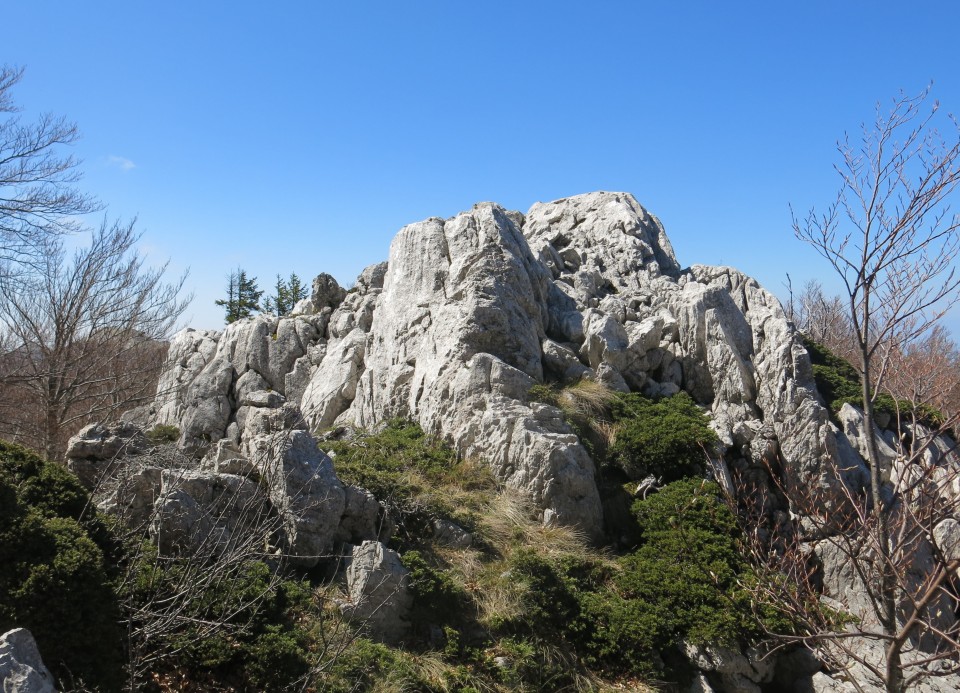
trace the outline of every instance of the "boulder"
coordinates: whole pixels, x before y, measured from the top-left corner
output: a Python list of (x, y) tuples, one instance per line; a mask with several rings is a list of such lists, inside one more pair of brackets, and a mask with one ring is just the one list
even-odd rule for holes
[(85, 486), (92, 489), (102, 482), (117, 466), (123, 456), (143, 453), (151, 447), (140, 426), (130, 422), (119, 422), (110, 425), (90, 424), (82, 429), (68, 441), (65, 457), (69, 469), (74, 472)]
[(343, 613), (354, 622), (360, 624), (371, 637), (387, 642), (395, 642), (403, 638), (410, 628), (409, 614), (413, 599), (409, 589), (409, 572), (401, 562), (399, 554), (377, 541), (366, 541), (352, 549), (347, 570), (347, 585), (350, 602), (341, 606)]
[(776, 661), (774, 656), (765, 656), (757, 650), (750, 648), (745, 653), (728, 647), (694, 645), (687, 642), (684, 647), (686, 656), (693, 666), (702, 672), (713, 674), (722, 684), (721, 690), (742, 693), (760, 693), (762, 684), (768, 683), (773, 679)]
[(335, 310), (344, 299), (346, 295), (346, 291), (340, 287), (335, 278), (326, 273), (322, 273), (313, 279), (312, 286), (311, 301), (315, 311), (320, 312), (325, 306)]
[(254, 464), (266, 484), (271, 504), (280, 517), (285, 551), (298, 566), (311, 567), (330, 554), (346, 507), (346, 490), (335, 474), (329, 457), (320, 451), (315, 440), (306, 431), (296, 430), (255, 437), (246, 444), (246, 455)]
[(278, 523), (272, 520), (270, 510), (258, 484), (245, 477), (212, 472), (169, 469), (161, 472), (161, 487), (150, 526), (150, 534), (162, 554), (216, 555), (240, 546), (263, 546), (268, 538), (277, 528)]
[(2, 683), (4, 693), (54, 693), (56, 689), (53, 676), (44, 664), (33, 636), (27, 629), (17, 628), (0, 635), (0, 683)]

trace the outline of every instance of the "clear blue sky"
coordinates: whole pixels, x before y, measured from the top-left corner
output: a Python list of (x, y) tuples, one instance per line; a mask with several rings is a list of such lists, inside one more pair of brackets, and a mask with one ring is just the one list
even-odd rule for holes
[(484, 199), (526, 212), (532, 203), (600, 189), (630, 191), (663, 221), (682, 263), (733, 264), (781, 295), (787, 271), (796, 285), (811, 277), (829, 278), (824, 263), (792, 237), (788, 203), (800, 210), (829, 201), (836, 188), (835, 141), (872, 116), (875, 102), (934, 83), (934, 94), (947, 110), (960, 112), (960, 68), (956, 43), (960, 4), (955, 2), (488, 2), (64, 2), (3, 2), (0, 62), (27, 67), (15, 97), (29, 116), (45, 109), (76, 120), (85, 137), (74, 149), (83, 160), (83, 186), (108, 204), (111, 217), (137, 217), (151, 258), (169, 258), (175, 272), (189, 267), (195, 298), (186, 321), (197, 327), (220, 327), (223, 312), (214, 306), (231, 268), (241, 266), (267, 286), (274, 274), (295, 271), (306, 280), (326, 270), (348, 285), (364, 266), (386, 258), (390, 240), (402, 225), (431, 216), (450, 216)]

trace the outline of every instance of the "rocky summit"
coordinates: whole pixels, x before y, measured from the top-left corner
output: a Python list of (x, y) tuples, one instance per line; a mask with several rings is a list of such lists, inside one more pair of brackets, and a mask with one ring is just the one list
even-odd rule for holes
[(555, 409), (529, 400), (530, 387), (546, 379), (590, 378), (618, 391), (668, 395), (683, 390), (709, 410), (727, 455), (759, 466), (765, 456), (781, 455), (790, 485), (820, 487), (819, 503), (836, 502), (838, 480), (829, 470), (840, 467), (852, 478), (867, 474), (862, 459), (832, 424), (816, 393), (806, 352), (776, 298), (752, 279), (729, 267), (681, 266), (660, 222), (629, 194), (598, 192), (534, 205), (526, 215), (484, 202), (450, 219), (433, 218), (403, 227), (394, 239), (387, 262), (368, 267), (346, 293), (327, 274), (316, 278), (311, 299), (300, 304), (292, 317), (259, 316), (234, 323), (220, 333), (187, 329), (175, 336), (155, 406), (155, 422), (181, 428), (180, 446), (201, 456), (223, 439), (250, 455), (268, 434), (293, 427), (315, 432), (348, 424), (371, 429), (394, 417), (406, 417), (450, 441), (461, 456), (482, 458), (504, 483), (529, 495), (546, 521), (574, 525), (595, 536), (603, 523), (592, 459)]
[[(263, 315), (236, 321), (220, 332), (185, 329), (172, 340), (154, 404), (112, 427), (90, 426), (70, 442), (68, 462), (89, 487), (115, 472), (118, 455), (144, 451), (143, 427), (170, 427), (188, 464), (131, 467), (98, 505), (144, 522), (161, 553), (229, 551), (245, 533), (253, 507), (272, 519), (269, 538), (296, 567), (310, 568), (336, 552), (345, 561), (348, 596), (340, 611), (349, 618), (362, 619), (383, 642), (401, 641), (409, 631), (412, 580), (398, 554), (383, 544), (395, 529), (381, 497), (340, 480), (329, 442), (405, 420), (452, 447), (457, 459), (478, 461), (536, 512), (541, 527), (571, 527), (596, 544), (609, 539), (611, 519), (588, 442), (561, 409), (530, 394), (545, 384), (595, 383), (606, 393), (640, 393), (654, 399), (685, 393), (706, 416), (717, 440), (709, 452), (708, 475), (760, 518), (769, 537), (797, 533), (820, 565), (823, 595), (860, 619), (870, 620), (866, 587), (851, 571), (845, 553), (827, 540), (855, 496), (870, 485), (864, 450), (871, 433), (881, 444), (893, 479), (908, 475), (879, 431), (867, 432), (860, 411), (848, 405), (832, 416), (818, 393), (808, 352), (775, 296), (730, 266), (681, 265), (659, 220), (627, 193), (596, 192), (535, 205), (525, 214), (484, 202), (449, 219), (432, 218), (403, 227), (394, 238), (386, 261), (367, 267), (347, 291), (323, 273), (290, 316)], [(794, 650), (775, 664), (757, 653), (689, 644), (685, 655), (699, 690), (756, 691), (791, 677), (802, 677), (808, 690), (847, 690), (846, 684)], [(439, 545), (467, 548), (474, 537), (448, 518), (431, 520)], [(911, 576), (920, 586), (933, 570), (931, 537), (915, 547)], [(936, 544), (956, 544), (956, 522), (939, 526)], [(662, 482), (631, 477), (643, 499)], [(948, 633), (956, 617), (944, 602), (938, 627)], [(930, 449), (946, 459), (953, 447), (942, 440)]]

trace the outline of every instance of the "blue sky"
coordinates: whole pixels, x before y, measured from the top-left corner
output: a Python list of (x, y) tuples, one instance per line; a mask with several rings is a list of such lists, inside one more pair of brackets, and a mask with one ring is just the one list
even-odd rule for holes
[(960, 66), (955, 47), (960, 5), (953, 2), (590, 2), (163, 2), (31, 2), (4, 2), (0, 62), (27, 68), (14, 96), (29, 115), (51, 110), (76, 121), (84, 135), (74, 152), (83, 160), (83, 186), (107, 203), (111, 217), (136, 217), (152, 260), (170, 259), (173, 272), (190, 267), (189, 286), (196, 296), (185, 321), (199, 328), (219, 328), (223, 311), (215, 306), (231, 268), (240, 266), (267, 286), (276, 272), (309, 278), (326, 270), (348, 285), (365, 265), (385, 259), (391, 238), (402, 225), (431, 216), (450, 216), (484, 199), (526, 212), (532, 203), (600, 189), (630, 191), (664, 223), (682, 264), (729, 264), (744, 270), (781, 295), (787, 271), (797, 286), (810, 277), (832, 282), (824, 263), (791, 235), (789, 204), (800, 210), (829, 202), (837, 186), (835, 142), (873, 116), (874, 103), (933, 84), (933, 94), (947, 110), (960, 112)]

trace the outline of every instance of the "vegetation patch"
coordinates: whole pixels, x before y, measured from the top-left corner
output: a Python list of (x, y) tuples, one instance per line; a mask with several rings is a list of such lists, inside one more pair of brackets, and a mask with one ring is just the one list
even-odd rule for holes
[(114, 572), (107, 560), (112, 549), (111, 535), (104, 525), (87, 510), (89, 500), (84, 489), (69, 472), (18, 446), (0, 441), (0, 633), (15, 627), (27, 628), (34, 635), (46, 664), (65, 687), (84, 685), (115, 691), (122, 683), (123, 632), (119, 625), (119, 606), (113, 583)]
[(149, 441), (155, 445), (159, 445), (173, 443), (177, 442), (180, 436), (180, 429), (173, 425), (159, 424), (146, 431), (145, 435)]
[(620, 395), (611, 406), (616, 435), (610, 451), (610, 460), (622, 469), (630, 479), (638, 480), (650, 475), (667, 482), (674, 481), (689, 476), (702, 476), (707, 456), (717, 442), (717, 436), (709, 426), (709, 421), (688, 394), (682, 392), (672, 397), (652, 400), (635, 393)]
[(496, 489), (496, 483), (487, 469), (470, 461), (458, 461), (455, 452), (441, 440), (427, 434), (415, 423), (400, 418), (388, 422), (383, 429), (375, 433), (359, 431), (349, 440), (326, 441), (323, 446), (334, 458), (334, 466), (341, 481), (369, 489), (386, 508), (397, 528), (395, 547), (400, 549), (413, 548), (432, 533), (432, 521), (441, 516), (469, 530), (475, 523), (477, 510), (485, 497)]
[[(803, 343), (810, 356), (817, 389), (823, 398), (835, 423), (838, 412), (846, 402), (863, 410), (862, 380), (859, 372), (849, 362), (833, 353), (825, 346), (804, 337)], [(888, 429), (896, 430), (898, 426), (898, 417), (919, 423), (931, 429), (938, 429), (946, 420), (944, 414), (934, 407), (921, 403), (917, 405), (907, 400), (896, 400), (887, 393), (878, 393), (874, 403), (874, 413), (889, 417)]]

